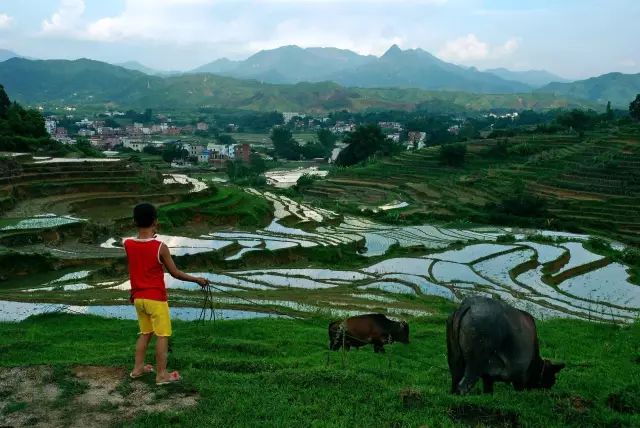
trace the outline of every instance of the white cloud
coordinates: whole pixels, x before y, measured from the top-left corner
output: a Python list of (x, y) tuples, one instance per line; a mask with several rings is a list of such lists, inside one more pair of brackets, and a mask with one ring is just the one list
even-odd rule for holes
[(467, 35), (447, 42), (443, 48), (438, 53), (439, 57), (445, 60), (463, 62), (478, 61), (490, 59), (494, 59), (510, 55), (518, 49), (519, 43), (518, 39), (514, 38), (507, 40), (504, 44), (497, 46), (492, 46), (488, 43), (480, 40), (475, 34), (471, 33)]
[(84, 13), (85, 7), (84, 0), (61, 0), (58, 10), (48, 19), (43, 20), (42, 25), (42, 31), (45, 33), (61, 33), (74, 32), (79, 24)]
[(632, 68), (639, 64), (635, 60), (628, 58), (620, 61), (619, 60), (619, 65), (624, 66), (622, 67)]
[[(234, 55), (251, 54), (258, 50), (293, 44), (305, 47), (314, 46), (333, 46), (369, 54), (382, 54), (392, 43), (403, 45), (407, 38), (403, 31), (383, 31), (396, 26), (387, 17), (369, 13), (361, 8), (365, 3), (384, 11), (406, 6), (411, 8), (444, 4), (449, 0), (400, 0), (392, 5), (382, 0), (170, 0), (125, 0), (124, 7), (120, 13), (88, 22), (82, 19), (85, 7), (84, 0), (61, 0), (59, 9), (42, 23), (42, 34), (54, 33), (74, 39), (102, 42), (116, 42), (133, 41), (137, 43), (151, 42), (176, 47), (184, 46), (199, 47), (203, 50), (214, 48), (221, 53)], [(362, 20), (353, 20), (354, 11), (361, 15)]]
[(10, 27), (13, 25), (14, 19), (10, 16), (4, 13), (0, 13), (0, 29), (5, 29)]

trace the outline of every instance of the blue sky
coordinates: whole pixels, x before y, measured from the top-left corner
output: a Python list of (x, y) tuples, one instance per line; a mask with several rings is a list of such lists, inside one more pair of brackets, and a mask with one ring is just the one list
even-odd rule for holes
[(568, 78), (584, 78), (612, 71), (640, 73), (640, 0), (517, 0), (240, 0), (0, 0), (0, 47), (34, 58), (73, 58), (86, 57), (112, 62), (136, 60), (155, 68), (167, 70), (186, 70), (221, 57), (242, 59), (259, 50), (290, 44), (304, 46), (332, 46), (354, 50), (359, 53), (380, 55), (394, 42), (402, 48), (422, 48), (447, 61), (480, 68), (506, 67), (512, 69), (546, 69)]

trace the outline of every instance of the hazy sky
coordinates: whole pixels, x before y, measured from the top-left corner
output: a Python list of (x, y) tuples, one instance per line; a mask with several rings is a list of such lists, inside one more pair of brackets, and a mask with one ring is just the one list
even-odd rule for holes
[(380, 55), (394, 42), (404, 49), (420, 47), (447, 61), (484, 68), (504, 66), (513, 69), (545, 69), (569, 78), (583, 78), (611, 71), (640, 73), (640, 0), (281, 0), (0, 0), (0, 47), (34, 58), (70, 58), (86, 57), (112, 62), (137, 60), (151, 67), (168, 70), (187, 70), (224, 56), (234, 59), (242, 59), (259, 50), (290, 44), (304, 46), (332, 46), (349, 49), (360, 53)]

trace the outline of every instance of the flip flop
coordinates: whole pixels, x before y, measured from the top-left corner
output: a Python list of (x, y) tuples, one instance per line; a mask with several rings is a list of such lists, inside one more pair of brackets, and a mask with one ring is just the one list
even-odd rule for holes
[(146, 374), (155, 372), (154, 371), (154, 369), (152, 365), (150, 364), (148, 364), (143, 367), (143, 371), (141, 374), (135, 375), (134, 375), (132, 371), (129, 375), (129, 377), (132, 379), (137, 379), (145, 375)]
[(174, 370), (174, 372), (169, 373), (169, 378), (166, 380), (158, 382), (157, 380), (156, 384), (158, 386), (167, 385), (181, 381), (182, 379), (178, 372)]

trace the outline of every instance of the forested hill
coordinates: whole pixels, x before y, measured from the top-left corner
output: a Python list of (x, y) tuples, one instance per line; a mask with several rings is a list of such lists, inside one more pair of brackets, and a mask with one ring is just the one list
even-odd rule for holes
[(345, 109), (358, 112), (367, 109), (413, 109), (417, 107), (426, 107), (433, 111), (454, 111), (500, 109), (545, 109), (559, 107), (588, 106), (587, 102), (575, 102), (549, 94), (475, 94), (462, 92), (430, 91), (415, 89), (377, 88), (347, 88), (334, 83), (326, 82), (289, 85), (268, 84), (253, 80), (244, 80), (207, 74), (194, 74), (165, 77), (153, 76), (105, 63), (86, 59), (72, 60), (31, 60), (19, 58), (12, 58), (0, 64), (0, 83), (4, 85), (11, 97), (22, 103), (33, 105), (41, 103), (63, 105), (114, 103), (125, 107), (140, 108), (196, 108), (204, 106), (232, 108), (260, 111), (288, 111), (321, 112)]
[(615, 107), (626, 108), (640, 91), (640, 73), (636, 74), (609, 73), (600, 76), (569, 83), (551, 83), (538, 90), (538, 93), (550, 93), (560, 97), (567, 97), (573, 99), (581, 99), (586, 100), (600, 104), (606, 104), (609, 100)]

